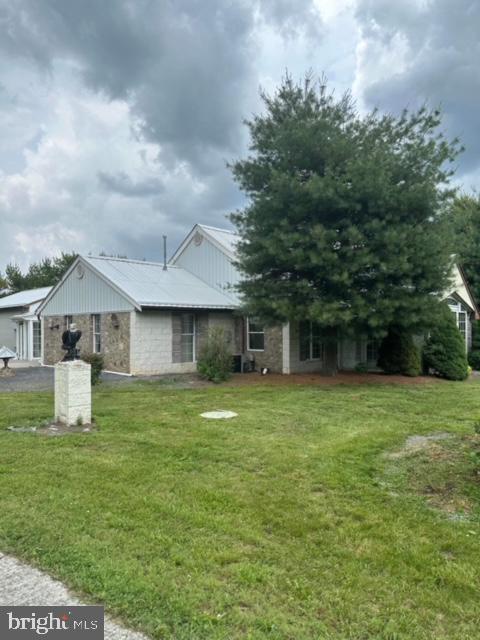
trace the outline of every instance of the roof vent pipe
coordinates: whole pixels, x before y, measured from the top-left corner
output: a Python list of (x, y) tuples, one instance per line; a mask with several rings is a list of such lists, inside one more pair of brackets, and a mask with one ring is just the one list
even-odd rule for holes
[(167, 269), (167, 236), (165, 235), (163, 235), (163, 243), (164, 257), (164, 261), (163, 270), (166, 271)]

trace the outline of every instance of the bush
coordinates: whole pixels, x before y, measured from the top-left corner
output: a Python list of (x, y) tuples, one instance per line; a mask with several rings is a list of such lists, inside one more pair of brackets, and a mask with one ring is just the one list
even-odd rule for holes
[(233, 359), (224, 329), (219, 326), (210, 330), (205, 344), (201, 347), (197, 362), (197, 370), (201, 377), (214, 382), (218, 383), (226, 380), (230, 377), (233, 370)]
[(356, 364), (355, 368), (355, 372), (360, 373), (367, 373), (368, 371), (368, 364), (365, 362), (360, 362)]
[(399, 374), (412, 377), (420, 375), (421, 369), (421, 361), (419, 352), (414, 343), (412, 336), (396, 327), (390, 329), (380, 345), (379, 352), (378, 365), (385, 373), (392, 374)]
[(468, 356), (468, 361), (473, 370), (480, 370), (480, 321), (476, 320), (473, 324), (472, 329), (472, 348)]
[(87, 363), (91, 365), (91, 384), (94, 385), (98, 384), (100, 381), (100, 377), (101, 373), (104, 368), (104, 360), (102, 354), (92, 353), (82, 356), (82, 360)]
[(468, 377), (468, 364), (465, 349), (465, 343), (463, 338), (457, 327), (454, 315), (450, 310), (446, 303), (442, 303), (439, 307), (439, 311), (437, 317), (437, 321), (431, 331), (430, 335), (425, 344), (423, 354), (426, 366), (433, 370), (438, 376), (451, 380), (463, 380)]

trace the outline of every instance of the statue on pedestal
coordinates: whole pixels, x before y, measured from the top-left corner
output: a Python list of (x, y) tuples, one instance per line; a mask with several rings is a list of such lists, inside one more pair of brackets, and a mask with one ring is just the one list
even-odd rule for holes
[(75, 323), (69, 325), (69, 329), (63, 332), (62, 337), (62, 349), (66, 351), (64, 358), (61, 360), (64, 362), (76, 360), (80, 360), (79, 350), (76, 345), (81, 337), (82, 332), (78, 330)]

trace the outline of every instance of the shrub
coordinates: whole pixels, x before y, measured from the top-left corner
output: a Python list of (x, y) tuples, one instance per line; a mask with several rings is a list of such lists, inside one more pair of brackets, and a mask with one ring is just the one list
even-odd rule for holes
[(368, 364), (365, 362), (358, 362), (355, 367), (355, 371), (358, 373), (367, 373), (368, 371)]
[(436, 323), (431, 330), (430, 335), (425, 344), (423, 353), (425, 364), (439, 376), (451, 380), (464, 380), (468, 375), (468, 366), (465, 348), (465, 343), (463, 338), (457, 327), (454, 315), (450, 310), (446, 303), (439, 304), (439, 310)]
[(224, 329), (220, 327), (210, 329), (205, 344), (201, 347), (197, 362), (197, 370), (201, 377), (214, 382), (218, 383), (228, 379), (233, 371), (233, 358), (230, 352), (229, 344)]
[(476, 320), (473, 324), (472, 329), (472, 347), (470, 352), (468, 355), (468, 361), (471, 366), (473, 370), (480, 370), (480, 321)]
[(87, 363), (91, 365), (91, 384), (94, 385), (99, 384), (100, 380), (101, 373), (104, 368), (104, 360), (102, 354), (93, 353), (82, 356), (82, 360)]
[(379, 350), (378, 366), (389, 374), (399, 374), (412, 377), (420, 375), (421, 370), (421, 363), (419, 351), (415, 345), (412, 336), (398, 328), (392, 327), (381, 343)]

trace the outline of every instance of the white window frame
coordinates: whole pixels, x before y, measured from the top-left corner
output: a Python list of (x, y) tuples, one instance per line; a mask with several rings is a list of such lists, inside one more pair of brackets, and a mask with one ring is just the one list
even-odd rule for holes
[[(250, 331), (250, 318), (247, 318), (247, 350), (253, 352), (265, 352), (265, 330), (262, 324), (263, 330), (261, 331)], [(263, 349), (255, 349), (250, 347), (250, 335), (263, 335)], [(252, 319), (253, 324), (260, 324), (253, 319)]]
[[(93, 353), (101, 353), (102, 346), (101, 331), (101, 314), (91, 314), (92, 330), (92, 343), (93, 341), (92, 347)], [(96, 339), (98, 335), (99, 348), (97, 350), (97, 341)], [(98, 332), (97, 329), (97, 318), (98, 320)]]
[[(447, 303), (450, 309), (455, 316), (456, 325), (465, 342), (466, 348), (468, 348), (469, 334), (469, 326), (468, 324), (469, 320), (468, 316), (468, 312), (465, 306), (459, 301), (451, 297), (447, 299)], [(460, 317), (463, 316), (464, 329), (460, 329)]]
[[(194, 313), (182, 313), (180, 317), (180, 353), (182, 362), (189, 362), (196, 363), (196, 317)], [(182, 347), (181, 340), (182, 342), (182, 336), (192, 336), (192, 360), (183, 360)], [(183, 330), (183, 316), (191, 316), (193, 321), (192, 323), (193, 333), (185, 333)]]
[(299, 344), (298, 342), (299, 362), (323, 361), (325, 357), (325, 343), (321, 340), (321, 355), (318, 357), (313, 357), (313, 327), (314, 323), (310, 320), (311, 321), (304, 321), (309, 323), (309, 327), (308, 344), (309, 350), (308, 357), (302, 360), (300, 356), (301, 352), (301, 324), (299, 324), (298, 332), (298, 336)]

